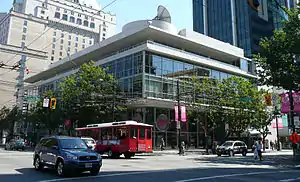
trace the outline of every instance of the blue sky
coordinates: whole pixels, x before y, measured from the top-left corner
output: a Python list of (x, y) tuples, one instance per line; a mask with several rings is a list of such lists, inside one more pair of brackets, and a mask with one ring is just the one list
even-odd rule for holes
[[(185, 28), (192, 29), (192, 0), (117, 0), (116, 2), (106, 9), (104, 11), (110, 11), (117, 15), (117, 32), (120, 32), (122, 28), (126, 23), (137, 20), (146, 19), (150, 19), (155, 18), (158, 5), (163, 5), (168, 9), (170, 13), (172, 18), (172, 22), (179, 30)], [(12, 0), (1, 0), (0, 12), (7, 12), (12, 6)], [(97, 0), (103, 7), (113, 1), (111, 0)]]

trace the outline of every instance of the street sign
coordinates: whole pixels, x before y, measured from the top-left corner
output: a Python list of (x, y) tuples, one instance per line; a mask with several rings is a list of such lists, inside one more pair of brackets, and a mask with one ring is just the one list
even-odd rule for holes
[(51, 101), (47, 98), (46, 97), (43, 101), (43, 107), (48, 107), (49, 105), (49, 101)]
[(240, 101), (246, 101), (244, 102), (248, 101), (252, 101), (254, 99), (249, 97), (245, 97), (243, 98), (239, 98)]
[(28, 101), (40, 101), (40, 98), (39, 97), (35, 97), (31, 96), (32, 97), (28, 96), (23, 98), (25, 99), (23, 100)]

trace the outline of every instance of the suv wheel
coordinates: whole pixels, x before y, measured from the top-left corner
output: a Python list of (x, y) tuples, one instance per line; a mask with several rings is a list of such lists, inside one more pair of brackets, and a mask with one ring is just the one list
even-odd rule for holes
[(43, 164), (41, 162), (39, 157), (35, 157), (34, 164), (35, 170), (39, 171), (39, 170), (43, 169)]
[(111, 158), (113, 157), (113, 153), (111, 149), (109, 149), (108, 152), (108, 157)]
[(99, 174), (99, 172), (100, 168), (94, 168), (96, 169), (93, 169), (89, 172), (91, 172), (91, 175), (95, 176)]
[(63, 162), (61, 161), (59, 161), (56, 167), (56, 171), (58, 176), (64, 176), (65, 175), (65, 171)]
[(244, 150), (242, 153), (242, 156), (246, 156), (247, 154), (248, 153)]

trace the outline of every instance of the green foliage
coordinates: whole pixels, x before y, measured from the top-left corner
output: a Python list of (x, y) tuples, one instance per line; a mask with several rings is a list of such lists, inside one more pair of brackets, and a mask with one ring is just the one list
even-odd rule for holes
[(15, 106), (12, 108), (8, 108), (4, 106), (0, 111), (0, 130), (7, 130), (9, 133), (9, 135), (12, 135), (14, 131), (14, 128), (15, 122), (20, 120), (22, 116), (22, 114), (21, 110), (19, 110), (17, 106)]
[(121, 105), (121, 100), (120, 89), (118, 86), (117, 80), (111, 74), (107, 74), (106, 70), (100, 67), (95, 65), (93, 61), (82, 65), (78, 73), (70, 76), (60, 83), (59, 87), (60, 93), (60, 99), (67, 117), (73, 121), (79, 120), (79, 126), (84, 126), (91, 123), (98, 123), (102, 121), (112, 121), (113, 110), (113, 105), (115, 105), (115, 113), (118, 113), (124, 109)]
[(265, 120), (264, 116), (263, 93), (257, 90), (251, 82), (242, 78), (233, 76), (227, 79), (224, 79), (220, 82), (213, 80), (209, 78), (205, 78), (200, 80), (193, 78), (193, 82), (195, 83), (194, 94), (196, 92), (193, 107), (199, 112), (203, 112), (203, 111), (207, 114), (208, 118), (207, 124), (209, 128), (220, 126), (222, 124), (227, 123), (229, 126), (229, 132), (234, 133), (238, 135), (245, 131), (248, 127), (254, 125), (258, 126), (257, 121)]
[(283, 88), (287, 90), (291, 89), (294, 90), (300, 90), (300, 73), (299, 75), (300, 67), (299, 62), (294, 64), (294, 56), (299, 56), (300, 52), (300, 18), (299, 20), (300, 8), (294, 8), (296, 9), (287, 10), (288, 14), (288, 21), (285, 21), (282, 29), (274, 31), (274, 35), (269, 38), (264, 38), (260, 43), (261, 50), (258, 54), (253, 56), (258, 68), (259, 84), (264, 85), (273, 86)]

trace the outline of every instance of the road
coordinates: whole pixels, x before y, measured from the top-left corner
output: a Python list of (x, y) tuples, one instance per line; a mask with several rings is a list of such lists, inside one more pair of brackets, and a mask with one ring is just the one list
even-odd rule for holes
[(145, 156), (137, 156), (130, 160), (122, 159), (104, 159), (103, 164), (103, 168), (98, 176), (90, 176), (87, 174), (76, 174), (70, 178), (58, 178), (52, 170), (46, 169), (42, 172), (38, 172), (33, 169), (32, 162), (32, 152), (6, 151), (0, 149), (0, 181), (3, 182), (57, 182), (76, 182), (83, 181), (87, 182), (104, 181), (116, 182), (120, 181), (129, 182), (141, 181), (146, 182), (175, 182), (226, 181), (252, 181), (261, 182), (276, 181), (281, 182), (296, 181), (300, 181), (300, 169), (293, 168), (295, 164), (291, 159), (291, 153), (265, 154), (264, 161), (255, 161), (251, 155), (246, 157), (236, 156), (231, 158), (227, 157), (206, 156), (195, 154), (189, 154), (186, 156), (178, 156), (173, 154), (169, 154)]

